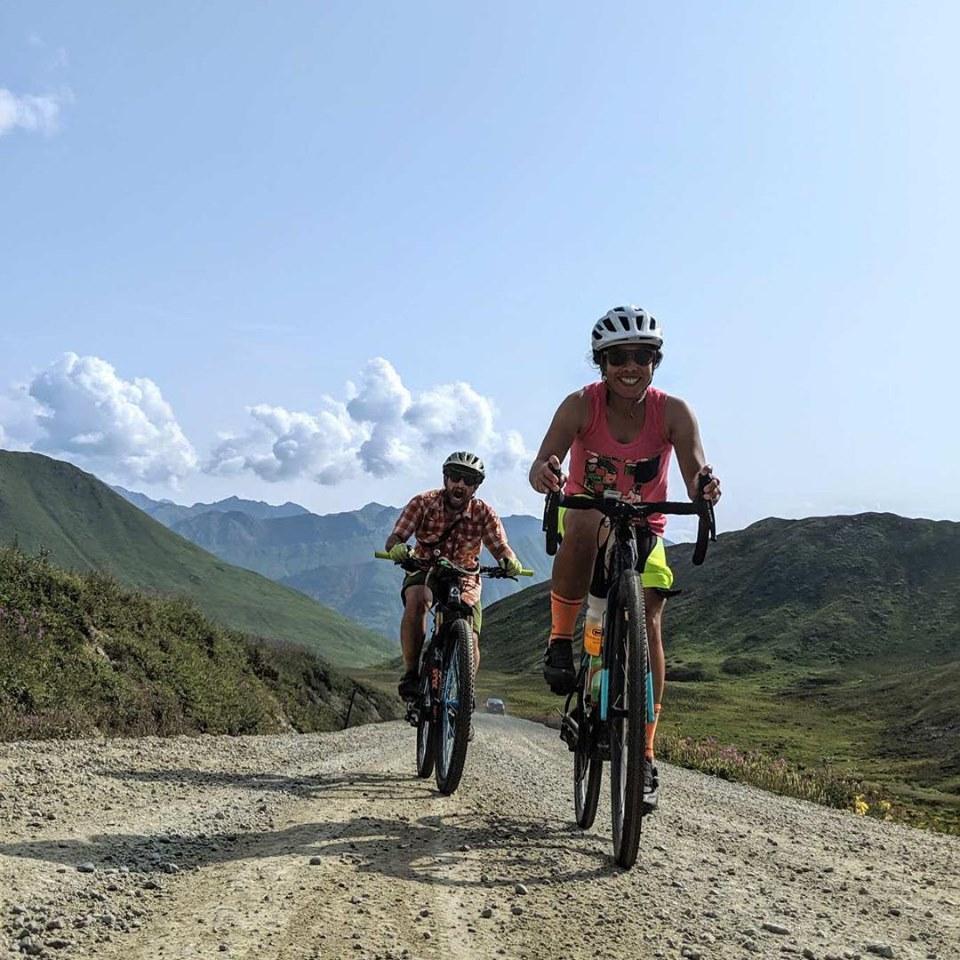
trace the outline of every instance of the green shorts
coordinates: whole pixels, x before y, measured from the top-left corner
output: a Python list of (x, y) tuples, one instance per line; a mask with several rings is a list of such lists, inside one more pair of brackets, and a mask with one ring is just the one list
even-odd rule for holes
[[(647, 588), (663, 590), (671, 590), (674, 580), (674, 575), (667, 562), (664, 540), (658, 536), (654, 538), (653, 546), (640, 571), (642, 585)], [(566, 508), (560, 506), (558, 520), (558, 531), (562, 537), (564, 516)]]
[[(405, 592), (408, 587), (413, 586), (425, 586), (430, 587), (428, 580), (428, 571), (420, 570), (406, 575), (402, 583), (400, 594), (402, 603), (405, 605)], [(473, 631), (479, 636), (482, 624), (482, 604), (479, 599), (472, 607), (472, 623)]]

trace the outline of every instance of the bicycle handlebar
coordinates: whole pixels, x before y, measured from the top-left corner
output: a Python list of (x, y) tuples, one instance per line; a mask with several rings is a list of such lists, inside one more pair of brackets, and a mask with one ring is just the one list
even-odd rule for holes
[[(402, 561), (392, 561), (409, 571), (425, 570), (435, 565), (441, 565), (449, 568), (465, 576), (479, 575), (494, 578), (504, 578), (517, 579), (514, 575), (510, 574), (501, 566), (478, 566), (472, 569), (463, 568), (444, 558), (421, 558), (412, 556)], [(388, 552), (382, 551), (375, 551), (374, 557), (378, 559), (392, 560)], [(532, 577), (535, 573), (534, 569), (523, 568), (517, 576)]]
[[(546, 534), (546, 552), (551, 556), (556, 553), (559, 538), (557, 533), (559, 508), (587, 510), (597, 510), (610, 518), (646, 520), (651, 514), (697, 515), (699, 519), (697, 537), (692, 562), (698, 566), (704, 562), (709, 541), (716, 542), (716, 525), (713, 504), (700, 496), (693, 502), (662, 501), (633, 503), (622, 499), (619, 495), (599, 497), (567, 496), (552, 492), (547, 494), (542, 528)], [(698, 479), (700, 493), (711, 478), (705, 475)]]

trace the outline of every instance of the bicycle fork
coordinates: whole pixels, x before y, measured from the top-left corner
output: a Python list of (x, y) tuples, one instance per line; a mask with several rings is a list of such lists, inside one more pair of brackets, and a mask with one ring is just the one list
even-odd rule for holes
[[(611, 712), (611, 707), (609, 701), (609, 668), (605, 665), (599, 670), (600, 680), (600, 694), (599, 698), (600, 708), (600, 717), (602, 721), (606, 722)], [(648, 667), (645, 678), (646, 694), (646, 723), (655, 723), (653, 676), (648, 658)], [(619, 710), (622, 715), (626, 715), (626, 711)]]

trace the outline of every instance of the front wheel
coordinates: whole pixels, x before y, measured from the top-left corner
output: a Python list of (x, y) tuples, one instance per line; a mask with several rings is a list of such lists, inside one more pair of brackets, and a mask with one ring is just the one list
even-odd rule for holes
[(419, 686), (418, 699), (417, 752), (416, 757), (418, 778), (427, 779), (433, 773), (435, 756), (434, 747), (434, 730), (435, 726), (431, 721), (431, 716), (433, 709), (430, 680), (431, 670), (426, 660), (423, 665)]
[(577, 739), (574, 751), (574, 794), (576, 822), (581, 829), (589, 829), (593, 824), (596, 815), (602, 777), (603, 762), (598, 750), (596, 741), (595, 712), (592, 706), (588, 707), (584, 700), (583, 686), (587, 671), (583, 671), (576, 695), (575, 717), (577, 725)]
[(474, 692), (472, 661), (473, 642), (471, 625), (465, 618), (455, 619), (446, 629), (444, 666), (440, 687), (439, 718), (436, 733), (436, 782), (441, 793), (449, 795), (457, 789), (463, 773), (469, 736)]
[(622, 572), (608, 608), (609, 640), (611, 644), (609, 663), (609, 709), (608, 718), (611, 770), (611, 799), (614, 851), (617, 865), (630, 868), (637, 859), (643, 812), (643, 770), (644, 766), (648, 655), (643, 594), (639, 575), (633, 569)]

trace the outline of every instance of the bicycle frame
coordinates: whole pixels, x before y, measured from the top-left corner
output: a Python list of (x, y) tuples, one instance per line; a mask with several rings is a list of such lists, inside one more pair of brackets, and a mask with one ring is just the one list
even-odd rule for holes
[[(606, 491), (601, 498), (563, 497), (548, 493), (543, 526), (548, 535), (548, 553), (556, 551), (556, 511), (560, 505), (568, 509), (597, 509), (610, 520), (611, 531), (604, 547), (604, 559), (609, 589), (614, 590), (622, 572), (636, 568), (639, 555), (636, 531), (636, 523), (646, 523), (648, 517), (655, 513), (687, 515), (696, 514), (699, 518), (698, 536), (692, 562), (699, 566), (705, 558), (708, 542), (717, 540), (713, 504), (701, 499), (688, 503), (663, 501), (632, 503), (623, 499), (618, 491)], [(609, 695), (609, 671), (610, 645), (604, 642), (600, 684), (600, 720), (606, 722), (610, 714)], [(654, 723), (652, 672), (648, 669), (646, 677), (647, 699), (647, 722)], [(710, 477), (700, 477), (700, 489), (706, 486)], [(615, 597), (608, 593), (608, 612)]]
[[(618, 582), (622, 572), (635, 569), (640, 558), (635, 529), (632, 525), (622, 519), (614, 524), (604, 549), (604, 560), (610, 592), (614, 590), (614, 585)], [(605, 723), (608, 719), (609, 711), (609, 675), (611, 651), (609, 643), (604, 642), (602, 650), (602, 666), (600, 672), (600, 695), (599, 700), (600, 720)], [(647, 690), (646, 709), (646, 722), (653, 723), (655, 719), (653, 684), (653, 675), (648, 665), (645, 682)], [(614, 598), (608, 591), (608, 611)], [(605, 622), (610, 622), (609, 612)], [(590, 656), (584, 652), (583, 657)]]

